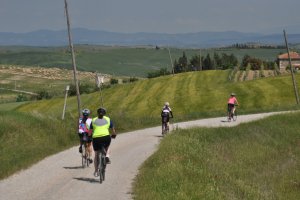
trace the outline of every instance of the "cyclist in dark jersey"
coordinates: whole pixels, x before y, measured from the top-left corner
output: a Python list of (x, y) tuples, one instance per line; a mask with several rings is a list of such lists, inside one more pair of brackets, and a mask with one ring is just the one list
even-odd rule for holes
[(173, 118), (173, 114), (171, 109), (169, 105), (169, 102), (165, 102), (164, 108), (163, 106), (161, 113), (162, 123), (162, 133), (164, 128), (163, 126), (165, 122), (166, 124), (167, 122), (167, 126), (169, 126), (169, 119), (172, 118)]

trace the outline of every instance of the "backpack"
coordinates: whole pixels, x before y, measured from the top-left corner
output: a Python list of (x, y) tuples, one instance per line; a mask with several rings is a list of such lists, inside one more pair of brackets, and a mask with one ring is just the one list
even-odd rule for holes
[(79, 121), (79, 128), (80, 132), (88, 132), (89, 130), (89, 128), (86, 122), (87, 119), (82, 119), (82, 117)]

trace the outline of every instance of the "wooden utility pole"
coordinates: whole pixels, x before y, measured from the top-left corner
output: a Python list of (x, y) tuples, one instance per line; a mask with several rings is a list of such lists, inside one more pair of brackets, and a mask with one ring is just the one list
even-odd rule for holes
[(99, 86), (100, 96), (101, 107), (103, 107), (103, 103), (102, 88), (101, 87), (104, 82), (104, 77), (99, 75), (100, 74), (96, 74), (96, 83), (98, 88)]
[(64, 105), (62, 117), (62, 120), (64, 120), (65, 113), (66, 107), (67, 97), (69, 89), (69, 85), (67, 85), (65, 91), (65, 96)]
[(296, 81), (294, 75), (294, 67), (293, 67), (291, 62), (290, 53), (287, 40), (286, 34), (285, 30), (283, 30), (284, 34), (285, 42), (288, 55), (290, 68), (291, 70), (292, 79), (294, 88), (295, 95), (297, 104), (299, 104), (299, 99), (297, 86)]
[(72, 61), (73, 69), (74, 79), (76, 90), (77, 97), (78, 111), (79, 118), (81, 114), (81, 107), (80, 97), (79, 86), (77, 76), (76, 64), (74, 50), (72, 40), (70, 28), (70, 22), (69, 18), (68, 7), (67, 0), (64, 0), (65, 4), (65, 9), (67, 21), (68, 34), (69, 40), (69, 44), (72, 56)]
[(200, 48), (199, 55), (199, 63), (200, 71), (202, 71), (202, 67), (201, 56), (201, 50)]
[(174, 76), (174, 67), (171, 55), (169, 47), (167, 47), (168, 49), (170, 60), (171, 61), (172, 73)]

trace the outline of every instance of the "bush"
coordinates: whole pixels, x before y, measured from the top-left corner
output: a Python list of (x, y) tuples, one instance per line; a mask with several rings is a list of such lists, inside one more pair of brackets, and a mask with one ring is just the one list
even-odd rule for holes
[(21, 102), (29, 100), (27, 98), (27, 97), (22, 94), (19, 94), (16, 99), (16, 102)]
[[(88, 94), (93, 92), (97, 90), (96, 87), (89, 84), (85, 84), (85, 83), (83, 84), (79, 84), (79, 88), (80, 94)], [(69, 94), (71, 96), (76, 96), (76, 88), (74, 84), (72, 84), (70, 85)]]
[(118, 84), (118, 79), (111, 78), (110, 83), (111, 85)]
[(51, 99), (52, 98), (52, 94), (51, 96), (47, 91), (43, 90), (44, 91), (39, 91), (37, 96), (36, 99), (38, 100), (47, 99)]
[(148, 73), (147, 78), (153, 78), (157, 77), (172, 74), (165, 68), (161, 68), (159, 71), (151, 72)]

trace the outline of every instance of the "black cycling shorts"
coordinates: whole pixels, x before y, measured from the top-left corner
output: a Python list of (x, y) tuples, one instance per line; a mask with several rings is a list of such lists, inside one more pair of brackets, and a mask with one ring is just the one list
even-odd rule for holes
[(96, 151), (101, 150), (101, 148), (102, 144), (105, 148), (106, 149), (108, 148), (111, 142), (111, 136), (109, 135), (107, 136), (100, 137), (94, 138), (93, 139), (93, 147), (94, 151)]
[(232, 108), (236, 107), (235, 106), (234, 104), (228, 104), (228, 112), (230, 112)]
[(162, 123), (166, 123), (169, 122), (169, 117), (165, 116), (167, 117), (162, 117)]
[[(87, 135), (87, 143), (91, 143), (92, 142), (92, 136), (89, 136)], [(81, 142), (83, 142), (83, 133), (78, 133), (78, 136), (79, 136)], [(86, 134), (87, 134), (87, 133)]]

